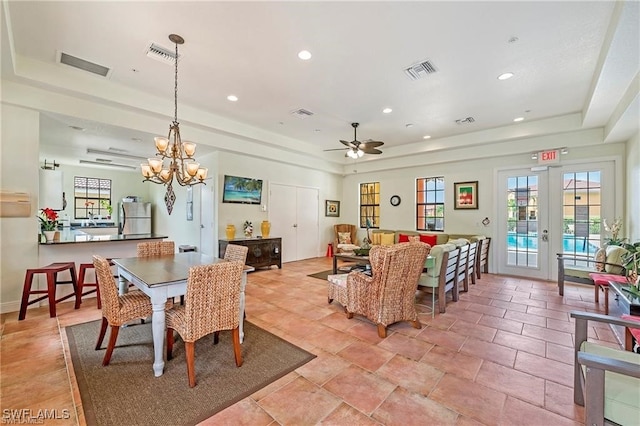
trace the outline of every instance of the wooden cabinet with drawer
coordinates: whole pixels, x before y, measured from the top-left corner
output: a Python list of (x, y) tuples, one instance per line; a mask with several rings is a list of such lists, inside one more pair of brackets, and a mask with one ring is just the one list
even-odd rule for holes
[(219, 257), (223, 258), (227, 245), (232, 244), (247, 246), (248, 250), (246, 264), (255, 268), (264, 267), (268, 267), (275, 265), (281, 268), (281, 238), (273, 238), (241, 238), (229, 240), (223, 239), (219, 239)]

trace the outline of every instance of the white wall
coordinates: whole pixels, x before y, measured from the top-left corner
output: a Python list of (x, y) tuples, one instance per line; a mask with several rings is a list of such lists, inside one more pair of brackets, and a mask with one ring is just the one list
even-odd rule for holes
[(38, 180), (39, 112), (3, 104), (1, 112), (2, 121), (0, 155), (0, 189), (29, 193), (31, 197), (31, 211), (29, 217), (0, 218), (0, 312), (19, 309), (19, 304), (15, 307), (15, 302), (20, 300), (25, 272), (28, 268), (38, 267), (38, 245), (39, 225), (36, 216), (38, 212)]
[(640, 134), (637, 134), (629, 140), (626, 145), (626, 192), (625, 202), (626, 200), (625, 215), (626, 219), (625, 226), (625, 233), (631, 242), (636, 242), (640, 241)]

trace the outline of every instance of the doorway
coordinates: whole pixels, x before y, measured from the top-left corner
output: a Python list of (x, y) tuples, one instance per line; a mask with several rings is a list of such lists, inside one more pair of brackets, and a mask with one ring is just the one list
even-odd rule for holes
[(278, 184), (270, 184), (269, 197), (270, 212), (269, 217), (271, 224), (271, 235), (282, 237), (282, 262), (287, 262), (318, 257), (319, 243), (319, 190), (315, 188), (301, 187)]
[(203, 254), (218, 257), (218, 245), (213, 243), (217, 241), (217, 227), (215, 227), (217, 210), (216, 199), (214, 195), (215, 187), (215, 182), (212, 180), (207, 182), (207, 185), (200, 185), (200, 192), (200, 252)]
[(614, 215), (614, 162), (598, 162), (593, 163), (559, 166), (537, 171), (528, 168), (499, 171), (497, 175), (497, 206), (499, 227), (497, 233), (496, 249), (498, 274), (532, 277), (545, 280), (553, 280), (557, 274), (556, 253), (592, 257), (601, 245), (604, 236), (603, 219)]

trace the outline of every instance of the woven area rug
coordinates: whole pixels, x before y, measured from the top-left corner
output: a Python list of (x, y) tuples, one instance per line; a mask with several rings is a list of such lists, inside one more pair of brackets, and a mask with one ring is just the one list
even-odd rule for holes
[(176, 335), (172, 360), (165, 363), (164, 375), (154, 378), (152, 367), (153, 351), (151, 324), (136, 324), (121, 328), (110, 365), (104, 368), (101, 364), (108, 338), (108, 332), (101, 350), (94, 350), (100, 326), (99, 320), (66, 328), (71, 356), (86, 419), (88, 425), (193, 425), (244, 398), (313, 359), (314, 355), (246, 321), (244, 329), (245, 335), (242, 351), (244, 363), (240, 368), (235, 366), (230, 331), (221, 332), (219, 344), (213, 345), (213, 335), (207, 336), (196, 342), (195, 370), (197, 385), (189, 389), (186, 367), (184, 344)]
[(333, 271), (331, 270), (326, 270), (328, 271), (323, 271), (316, 273), (308, 275), (310, 277), (311, 277), (323, 280), (327, 280), (328, 275), (333, 274)]

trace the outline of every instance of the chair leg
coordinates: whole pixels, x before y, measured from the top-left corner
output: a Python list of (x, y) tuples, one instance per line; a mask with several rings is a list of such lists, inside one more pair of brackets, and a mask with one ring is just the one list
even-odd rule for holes
[(385, 326), (382, 324), (378, 324), (377, 327), (379, 337), (384, 338), (386, 337), (386, 326)]
[(107, 330), (108, 322), (107, 320), (104, 316), (102, 319), (101, 327), (96, 345), (95, 350), (99, 350), (100, 349)]
[(237, 327), (232, 330), (233, 341), (233, 345), (235, 358), (236, 366), (239, 367), (243, 364), (243, 360), (241, 350), (239, 332), (239, 327)]
[(417, 329), (421, 329), (421, 325), (420, 321), (416, 319), (416, 320), (411, 321), (412, 326)]
[(29, 304), (29, 298), (31, 290), (34, 272), (28, 271), (26, 272), (24, 281), (22, 297), (19, 316), (19, 320), (24, 320), (26, 315), (27, 308)]
[(219, 342), (219, 333), (220, 333), (219, 331), (215, 331), (214, 334), (214, 345), (217, 345)]
[(195, 378), (195, 365), (194, 367), (195, 359), (195, 342), (185, 342), (186, 357), (187, 365), (187, 371), (188, 375), (189, 387), (194, 387), (196, 383)]
[(56, 301), (55, 299), (56, 291), (57, 273), (49, 272), (46, 274), (47, 278), (47, 284), (48, 298), (50, 317), (52, 318), (56, 317)]
[(609, 287), (608, 285), (602, 287), (604, 292), (605, 314), (606, 315), (610, 314), (609, 313), (609, 305), (608, 301), (609, 297)]
[(102, 365), (105, 366), (109, 365), (112, 354), (117, 338), (119, 331), (120, 326), (111, 326), (109, 341)]
[(166, 352), (167, 360), (171, 360), (172, 358), (172, 352), (174, 341), (174, 336), (173, 329), (169, 328), (167, 328), (166, 340), (167, 342)]
[(353, 318), (354, 314), (351, 312), (346, 311), (346, 307), (345, 309), (346, 317), (349, 319)]

